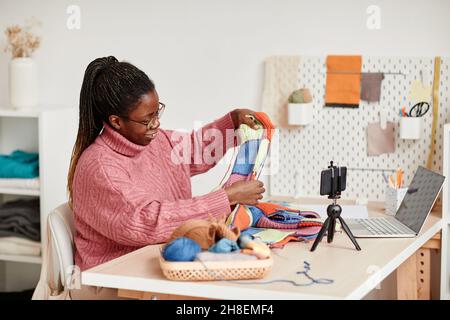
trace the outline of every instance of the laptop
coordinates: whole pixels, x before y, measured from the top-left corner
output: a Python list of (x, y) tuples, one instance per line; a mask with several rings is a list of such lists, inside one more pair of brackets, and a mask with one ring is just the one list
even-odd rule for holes
[(357, 238), (392, 238), (396, 237), (400, 238), (415, 237), (421, 230), (442, 188), (445, 177), (421, 166), (420, 165), (416, 172), (404, 198), (394, 217), (375, 217), (359, 219), (346, 219), (347, 224), (353, 234)]

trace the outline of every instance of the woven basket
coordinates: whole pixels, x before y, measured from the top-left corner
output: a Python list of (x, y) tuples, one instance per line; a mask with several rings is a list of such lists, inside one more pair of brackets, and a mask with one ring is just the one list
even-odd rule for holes
[(166, 261), (163, 257), (160, 257), (160, 266), (165, 277), (170, 280), (181, 281), (206, 281), (259, 279), (263, 278), (272, 270), (273, 260), (271, 257), (267, 259), (232, 261), (211, 261), (173, 262)]

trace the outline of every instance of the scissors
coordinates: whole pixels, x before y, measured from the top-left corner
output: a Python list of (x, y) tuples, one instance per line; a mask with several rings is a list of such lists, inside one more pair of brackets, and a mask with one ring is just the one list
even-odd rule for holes
[(430, 104), (427, 102), (419, 102), (414, 105), (409, 112), (409, 116), (412, 117), (421, 117), (425, 115), (428, 112), (430, 108)]

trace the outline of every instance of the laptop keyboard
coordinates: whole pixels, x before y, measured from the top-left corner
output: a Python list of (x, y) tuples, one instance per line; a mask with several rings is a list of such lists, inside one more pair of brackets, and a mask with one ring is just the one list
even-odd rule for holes
[(397, 226), (388, 220), (383, 218), (377, 218), (375, 219), (354, 219), (359, 223), (365, 227), (371, 234), (376, 235), (386, 235), (407, 234), (411, 234), (411, 230), (405, 227), (401, 226)]

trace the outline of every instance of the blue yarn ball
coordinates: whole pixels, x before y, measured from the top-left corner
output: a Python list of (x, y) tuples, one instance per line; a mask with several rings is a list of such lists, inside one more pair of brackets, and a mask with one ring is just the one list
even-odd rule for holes
[(162, 253), (163, 257), (166, 261), (193, 261), (198, 253), (201, 251), (200, 245), (195, 241), (189, 238), (184, 237), (180, 237), (167, 244), (164, 248)]
[(240, 235), (237, 241), (238, 246), (242, 249), (243, 249), (247, 248), (247, 244), (255, 239), (251, 234), (245, 234), (245, 233)]

